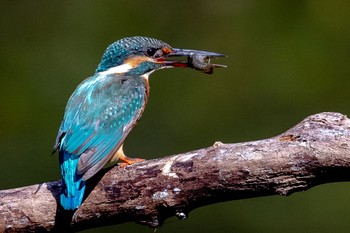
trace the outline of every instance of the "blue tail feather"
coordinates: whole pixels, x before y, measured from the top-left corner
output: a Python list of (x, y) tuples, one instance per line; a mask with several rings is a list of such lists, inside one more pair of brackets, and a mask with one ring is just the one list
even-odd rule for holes
[(81, 188), (76, 190), (75, 191), (74, 196), (70, 195), (67, 195), (67, 189), (64, 184), (64, 191), (60, 196), (60, 202), (62, 206), (65, 210), (73, 210), (79, 207), (82, 203), (84, 195), (85, 189), (85, 181), (81, 181), (80, 186), (81, 184)]
[(86, 182), (82, 179), (82, 175), (77, 174), (77, 169), (79, 157), (72, 154), (63, 150), (61, 150), (59, 155), (60, 159), (60, 164), (62, 179), (62, 189), (63, 187), (62, 193), (60, 197), (60, 202), (63, 208), (67, 210), (73, 210), (79, 207), (83, 200), (85, 189)]

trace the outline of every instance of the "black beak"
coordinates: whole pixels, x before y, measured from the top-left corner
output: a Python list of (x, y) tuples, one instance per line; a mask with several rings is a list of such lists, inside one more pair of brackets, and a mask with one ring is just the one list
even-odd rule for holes
[(209, 58), (216, 57), (226, 57), (224, 56), (226, 55), (213, 52), (197, 50), (185, 49), (172, 48), (173, 52), (167, 55), (170, 56), (192, 56), (196, 55), (205, 56)]
[[(171, 53), (167, 54), (166, 59), (163, 63), (167, 66), (174, 67), (187, 67), (202, 71), (209, 74), (213, 73), (214, 68), (217, 68), (226, 67), (225, 65), (217, 64), (211, 64), (210, 61), (211, 58), (225, 57), (225, 55), (223, 54), (213, 52), (197, 50), (185, 49), (181, 49), (173, 48)], [(169, 59), (176, 57), (174, 58), (183, 57), (187, 57), (186, 61), (176, 60), (171, 60)]]

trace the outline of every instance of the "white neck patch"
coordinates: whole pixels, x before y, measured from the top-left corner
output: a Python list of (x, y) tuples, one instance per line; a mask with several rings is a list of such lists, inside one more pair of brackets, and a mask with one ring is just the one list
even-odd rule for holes
[(129, 64), (128, 63), (124, 64), (114, 67), (108, 69), (108, 70), (101, 72), (99, 73), (103, 75), (116, 74), (121, 74), (129, 72), (133, 67)]

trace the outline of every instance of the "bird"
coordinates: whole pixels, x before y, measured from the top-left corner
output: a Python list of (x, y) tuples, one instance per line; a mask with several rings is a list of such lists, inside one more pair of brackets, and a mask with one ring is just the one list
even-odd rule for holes
[(82, 204), (87, 180), (93, 176), (107, 164), (121, 160), (123, 166), (143, 161), (143, 159), (127, 157), (123, 151), (123, 143), (142, 115), (148, 100), (150, 90), (149, 83), (149, 75), (153, 72), (164, 68), (187, 67), (201, 69), (195, 65), (203, 60), (194, 62), (190, 59), (183, 61), (171, 57), (181, 57), (188, 58), (197, 56), (210, 58), (225, 56), (222, 54), (198, 50), (172, 48), (169, 44), (154, 38), (138, 36), (122, 38), (108, 46), (94, 74), (86, 79), (77, 87), (68, 100), (52, 153), (59, 152), (59, 166), (62, 179), (62, 189), (59, 201), (64, 210), (75, 210)]

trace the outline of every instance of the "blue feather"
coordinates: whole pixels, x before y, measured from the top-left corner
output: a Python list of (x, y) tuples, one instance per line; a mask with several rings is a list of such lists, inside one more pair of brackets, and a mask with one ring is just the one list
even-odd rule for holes
[(63, 184), (63, 192), (60, 196), (60, 202), (63, 208), (67, 210), (73, 210), (80, 206), (82, 202), (84, 194), (85, 188), (85, 184), (86, 182), (82, 180), (82, 176), (76, 173), (77, 164), (79, 158), (68, 153), (64, 151), (60, 151), (60, 166), (62, 173), (62, 177), (64, 181)]
[(103, 167), (107, 163), (122, 144), (129, 133), (142, 113), (147, 98), (145, 82), (139, 76), (105, 75), (97, 74), (85, 80), (74, 92), (68, 101), (64, 117), (57, 138), (55, 149), (59, 145), (60, 168), (63, 182), (63, 191), (60, 197), (60, 202), (64, 209), (73, 210), (77, 208), (81, 205), (84, 195), (86, 181)]

